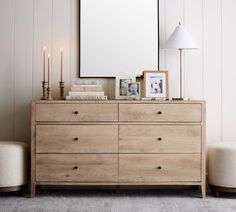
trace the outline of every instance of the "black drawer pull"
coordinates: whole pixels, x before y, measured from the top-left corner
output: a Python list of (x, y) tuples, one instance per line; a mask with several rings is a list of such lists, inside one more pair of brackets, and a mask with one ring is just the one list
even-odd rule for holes
[(78, 166), (76, 166), (72, 169), (77, 170), (78, 168)]
[(160, 170), (163, 168), (160, 166), (158, 166), (157, 169)]
[(77, 111), (72, 112), (77, 115), (79, 112)]
[(157, 114), (162, 114), (162, 112), (160, 111), (158, 111)]
[(77, 141), (80, 139), (77, 137), (75, 137), (74, 140)]
[(163, 139), (160, 137), (156, 139), (159, 141), (161, 141)]

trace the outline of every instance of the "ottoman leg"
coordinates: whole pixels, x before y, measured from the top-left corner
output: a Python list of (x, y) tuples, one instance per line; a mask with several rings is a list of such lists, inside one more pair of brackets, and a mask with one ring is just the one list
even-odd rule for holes
[(212, 195), (215, 197), (219, 197), (220, 195), (219, 196), (219, 191), (215, 189), (212, 189)]

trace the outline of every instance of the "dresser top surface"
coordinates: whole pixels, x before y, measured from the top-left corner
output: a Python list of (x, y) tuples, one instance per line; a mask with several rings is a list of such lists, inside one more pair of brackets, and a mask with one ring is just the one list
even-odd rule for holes
[(206, 102), (203, 100), (196, 100), (182, 101), (164, 100), (77, 100), (73, 101), (69, 100), (50, 100), (52, 101), (46, 100), (32, 100), (32, 103), (41, 104), (82, 104), (80, 103), (85, 104), (203, 104)]

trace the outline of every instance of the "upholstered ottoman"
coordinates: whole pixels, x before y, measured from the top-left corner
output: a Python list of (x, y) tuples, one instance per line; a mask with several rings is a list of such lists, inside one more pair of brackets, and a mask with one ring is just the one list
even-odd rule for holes
[(23, 185), (27, 183), (28, 158), (28, 149), (26, 144), (21, 142), (4, 141), (0, 141), (0, 191), (7, 191), (5, 192), (12, 191), (16, 191), (22, 188)]
[(236, 192), (236, 142), (221, 142), (223, 143), (218, 143), (211, 145), (210, 145), (208, 153), (209, 165), (209, 183), (215, 196), (219, 196), (219, 192)]

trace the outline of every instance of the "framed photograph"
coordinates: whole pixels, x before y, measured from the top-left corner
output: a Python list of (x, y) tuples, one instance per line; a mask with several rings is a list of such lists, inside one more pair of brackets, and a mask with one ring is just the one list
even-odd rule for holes
[(154, 98), (162, 100), (165, 100), (169, 98), (168, 77), (168, 71), (144, 71), (144, 97), (149, 98)]
[(126, 99), (130, 98), (128, 96), (128, 83), (135, 82), (136, 78), (133, 76), (120, 76), (116, 77), (116, 99)]
[(137, 99), (135, 98), (139, 99), (141, 96), (140, 82), (130, 82), (132, 83), (128, 83), (128, 88), (127, 86), (128, 90), (128, 95), (130, 99), (134, 98)]

